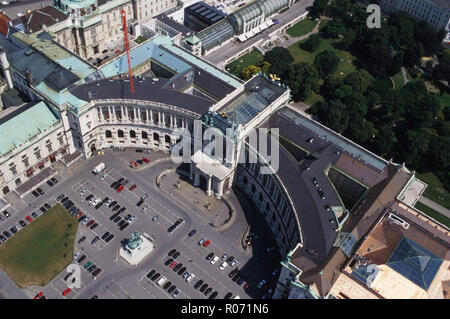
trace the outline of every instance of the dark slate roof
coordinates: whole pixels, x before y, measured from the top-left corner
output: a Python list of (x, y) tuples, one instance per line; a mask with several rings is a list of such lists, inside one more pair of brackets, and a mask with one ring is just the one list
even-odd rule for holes
[(226, 14), (219, 10), (201, 1), (198, 2), (184, 9), (194, 14), (201, 17), (203, 20), (207, 21), (211, 25), (225, 18)]
[(155, 16), (156, 19), (160, 21), (179, 32), (183, 34), (183, 36), (187, 36), (188, 34), (193, 32), (192, 30), (185, 26), (179, 23), (173, 19), (169, 17), (164, 13)]
[[(300, 164), (297, 163), (292, 155), (282, 147), (279, 148), (279, 164), (277, 175), (281, 180), (292, 200), (297, 211), (298, 217), (303, 235), (303, 253), (305, 257), (311, 260), (316, 264), (320, 264), (325, 261), (333, 247), (333, 243), (337, 234), (335, 230), (336, 226), (336, 222), (333, 213), (325, 210), (324, 206), (328, 204), (331, 206), (340, 206), (341, 202), (334, 188), (329, 180), (323, 172), (327, 166), (335, 160), (336, 155), (335, 153), (336, 149), (330, 144), (325, 144), (315, 150), (320, 155), (319, 159), (313, 159), (309, 157)], [(293, 136), (297, 135), (302, 136), (302, 128), (279, 113), (278, 111), (261, 126), (264, 127), (279, 128), (279, 134), (283, 136)], [(326, 200), (322, 200), (317, 193), (317, 189), (311, 180), (314, 176), (316, 178), (325, 195)], [(308, 248), (317, 251), (318, 255), (314, 256), (305, 252)], [(332, 224), (330, 220), (335, 221)], [(308, 165), (309, 169), (305, 169)]]
[(21, 21), (25, 27), (25, 30), (30, 33), (35, 33), (41, 31), (44, 25), (48, 27), (59, 22), (66, 20), (68, 16), (57, 8), (51, 5), (52, 6), (47, 6), (35, 11), (29, 13), (20, 18)]
[(194, 82), (195, 86), (203, 90), (207, 93), (220, 100), (230, 93), (236, 89), (229, 84), (207, 72), (195, 66), (194, 71)]
[(212, 102), (203, 98), (163, 88), (168, 81), (164, 79), (160, 79), (155, 83), (152, 78), (139, 79), (134, 77), (134, 83), (135, 93), (131, 95), (130, 88), (130, 84), (128, 80), (118, 79), (113, 80), (106, 79), (78, 86), (71, 90), (71, 93), (83, 100), (89, 101), (99, 99), (132, 99), (159, 102), (171, 105), (194, 112), (201, 115), (207, 112)]

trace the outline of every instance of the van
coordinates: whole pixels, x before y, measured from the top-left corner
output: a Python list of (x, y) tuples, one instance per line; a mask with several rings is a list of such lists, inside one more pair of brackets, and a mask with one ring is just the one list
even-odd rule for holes
[(161, 287), (163, 285), (167, 278), (165, 277), (163, 277), (159, 279), (157, 283), (159, 287), (160, 286)]

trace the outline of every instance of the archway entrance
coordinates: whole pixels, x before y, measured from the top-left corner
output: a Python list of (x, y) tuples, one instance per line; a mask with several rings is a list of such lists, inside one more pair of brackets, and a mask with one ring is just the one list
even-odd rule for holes
[(96, 146), (94, 142), (90, 147), (91, 152), (93, 153), (97, 152)]

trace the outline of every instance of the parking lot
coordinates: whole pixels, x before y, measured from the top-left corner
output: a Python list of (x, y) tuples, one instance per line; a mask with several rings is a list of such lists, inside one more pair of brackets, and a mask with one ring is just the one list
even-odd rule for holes
[[(41, 291), (46, 298), (208, 298), (212, 295), (219, 299), (226, 297), (253, 298), (270, 297), (279, 270), (279, 261), (274, 260), (273, 254), (265, 250), (272, 242), (270, 234), (261, 226), (253, 230), (258, 238), (255, 246), (263, 247), (250, 253), (242, 248), (241, 241), (247, 216), (241, 216), (227, 231), (218, 231), (208, 224), (208, 216), (200, 209), (195, 209), (190, 202), (156, 186), (157, 174), (175, 165), (171, 161), (152, 162), (165, 156), (155, 152), (144, 155), (150, 162), (145, 169), (131, 169), (128, 163), (143, 157), (133, 150), (117, 153), (107, 150), (104, 155), (86, 160), (70, 177), (63, 179), (60, 175), (55, 176), (59, 183), (50, 187), (45, 181), (39, 186), (44, 193), (36, 197), (31, 193), (25, 196), (24, 200), (31, 204), (25, 209), (16, 212), (13, 207), (8, 209), (10, 216), (0, 223), (0, 234), (18, 224), (19, 220), (30, 223), (24, 218), (34, 212), (39, 216), (43, 213), (38, 209), (47, 202), (51, 207), (58, 202), (66, 206), (70, 201), (74, 204), (68, 209), (80, 222), (75, 242), (74, 253), (77, 257), (73, 263), (81, 267), (81, 286), (63, 294), (72, 278), (65, 270), (44, 287), (29, 287), (24, 289), (30, 298)], [(152, 238), (156, 249), (137, 266), (131, 267), (118, 256), (119, 249), (135, 230), (147, 234)], [(106, 168), (97, 175), (92, 174), (92, 170), (103, 161)], [(179, 254), (174, 258), (168, 255), (174, 248)], [(236, 267), (243, 272), (228, 276)], [(178, 221), (178, 225), (169, 234), (168, 229)], [(111, 185), (121, 179), (120, 185), (114, 189)], [(264, 278), (266, 282), (262, 288), (256, 287)], [(135, 204), (145, 197), (140, 207)], [(104, 202), (97, 209), (93, 205)], [(211, 253), (220, 259), (212, 264), (215, 259)], [(110, 217), (124, 209), (118, 216)], [(195, 234), (188, 235), (195, 228)], [(84, 255), (82, 262), (77, 262)]]

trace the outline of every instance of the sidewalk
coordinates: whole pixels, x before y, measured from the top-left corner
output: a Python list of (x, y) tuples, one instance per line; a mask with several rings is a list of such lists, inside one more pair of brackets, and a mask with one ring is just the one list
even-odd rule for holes
[(450, 210), (449, 210), (435, 202), (423, 196), (422, 195), (419, 199), (419, 201), (440, 213), (448, 218), (450, 218)]

